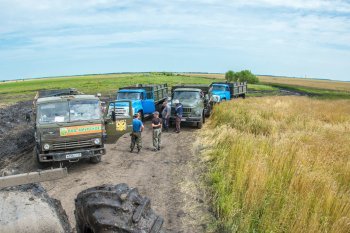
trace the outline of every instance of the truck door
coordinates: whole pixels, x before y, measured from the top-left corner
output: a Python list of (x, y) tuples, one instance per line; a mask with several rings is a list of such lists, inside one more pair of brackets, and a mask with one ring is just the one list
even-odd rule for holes
[[(106, 138), (106, 143), (114, 143), (122, 136), (126, 133), (131, 132), (132, 130), (132, 101), (120, 100), (115, 101), (109, 102), (105, 116), (105, 127), (107, 135)], [(117, 110), (116, 107), (116, 103), (123, 103), (125, 109), (124, 114), (116, 114)], [(122, 111), (119, 108), (118, 111)]]
[(226, 99), (229, 100), (231, 99), (231, 95), (229, 86), (227, 86), (226, 85), (225, 90)]
[(150, 114), (154, 112), (155, 112), (155, 103), (153, 99), (147, 99), (146, 95), (147, 94), (143, 92), (141, 96), (142, 100), (143, 113), (146, 114)]

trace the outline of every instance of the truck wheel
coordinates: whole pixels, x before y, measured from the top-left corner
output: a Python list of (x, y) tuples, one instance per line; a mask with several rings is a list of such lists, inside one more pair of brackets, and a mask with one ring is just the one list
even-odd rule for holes
[(220, 101), (222, 102), (226, 102), (226, 99), (225, 98)]
[(77, 225), (76, 228), (78, 233), (84, 233), (91, 232), (95, 233), (102, 232), (143, 232), (158, 233), (162, 232), (162, 228), (164, 220), (152, 210), (150, 199), (146, 197), (141, 196), (136, 188), (129, 188), (127, 184), (119, 184), (117, 185), (104, 185), (87, 189), (79, 193), (75, 201), (75, 216)]
[(100, 155), (96, 155), (98, 156), (91, 157), (90, 160), (91, 163), (96, 164), (100, 162), (101, 162), (101, 157), (103, 156)]
[(197, 123), (197, 128), (200, 129), (203, 127), (203, 122), (204, 124), (203, 120), (203, 116), (201, 120), (201, 121)]
[(242, 94), (242, 98), (245, 99), (246, 95), (245, 97), (245, 94)]
[(202, 117), (203, 124), (205, 124), (205, 114), (203, 110)]
[(43, 169), (47, 168), (51, 165), (53, 164), (50, 162), (40, 162), (39, 157), (39, 153), (36, 147), (35, 147), (33, 151), (33, 157), (34, 163), (38, 169)]

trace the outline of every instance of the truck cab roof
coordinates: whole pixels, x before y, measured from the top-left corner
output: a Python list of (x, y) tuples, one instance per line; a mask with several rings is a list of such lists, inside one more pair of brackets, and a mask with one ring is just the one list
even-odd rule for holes
[(177, 88), (173, 91), (190, 91), (201, 92), (202, 90), (198, 88)]
[(126, 93), (141, 93), (146, 91), (143, 89), (120, 89), (122, 90), (118, 90), (117, 92)]
[(64, 100), (68, 99), (83, 100), (99, 100), (99, 98), (93, 95), (68, 95), (66, 96), (62, 96), (46, 97), (37, 99), (36, 103), (38, 104), (42, 103), (51, 102), (55, 102)]
[(227, 84), (222, 83), (222, 84), (215, 83), (211, 85), (214, 86), (225, 86), (225, 87), (229, 85)]

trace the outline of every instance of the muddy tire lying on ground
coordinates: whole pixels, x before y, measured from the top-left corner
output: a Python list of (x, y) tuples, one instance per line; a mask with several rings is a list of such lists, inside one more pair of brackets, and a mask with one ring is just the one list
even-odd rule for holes
[(114, 232), (133, 233), (141, 232), (148, 233), (155, 233), (162, 232), (163, 218), (155, 214), (151, 207), (150, 200), (146, 197), (141, 196), (136, 188), (129, 188), (127, 184), (120, 184), (116, 185), (104, 185), (92, 188), (90, 188), (79, 193), (75, 201), (75, 214), (77, 226), (77, 233), (84, 233)]
[(0, 206), (2, 207), (0, 215), (0, 232), (15, 233), (21, 232), (21, 233), (44, 232), (61, 233), (72, 232), (67, 216), (61, 205), (60, 201), (50, 198), (40, 184), (28, 184), (14, 187), (4, 188), (0, 190)]

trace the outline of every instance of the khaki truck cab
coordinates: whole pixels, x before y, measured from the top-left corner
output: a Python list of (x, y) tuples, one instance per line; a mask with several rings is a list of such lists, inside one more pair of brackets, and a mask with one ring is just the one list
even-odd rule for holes
[(170, 121), (173, 122), (175, 121), (175, 107), (174, 100), (178, 100), (183, 106), (183, 115), (181, 121), (186, 122), (195, 123), (198, 128), (203, 128), (202, 127), (205, 122), (205, 117), (208, 117), (211, 113), (211, 105), (209, 99), (208, 91), (209, 89), (209, 85), (180, 85), (172, 87), (171, 108), (171, 112)]
[(76, 162), (81, 159), (89, 159), (93, 163), (97, 163), (101, 161), (101, 156), (106, 153), (104, 143), (114, 143), (123, 135), (131, 130), (132, 114), (132, 107), (128, 108), (124, 115), (116, 117), (114, 105), (118, 102), (131, 107), (131, 101), (116, 101), (109, 103), (114, 108), (106, 107), (104, 102), (101, 102), (99, 98), (93, 95), (85, 95), (74, 89), (66, 89), (62, 90), (55, 90), (39, 91), (36, 96), (33, 104), (35, 139), (34, 157), (39, 167), (43, 167), (51, 162), (62, 161)]
[[(85, 95), (80, 93), (74, 89), (66, 89), (64, 90), (58, 90), (40, 91), (35, 98), (33, 112), (34, 114), (35, 142), (34, 156), (39, 166), (43, 166), (49, 162), (64, 161), (76, 162), (77, 160), (88, 158), (93, 163), (97, 163), (101, 161), (101, 156), (106, 153), (104, 145), (106, 137), (111, 144), (118, 139), (115, 135), (127, 132), (127, 127), (119, 132), (115, 125), (116, 123), (115, 119), (110, 119), (108, 116), (104, 117), (100, 99), (93, 95)], [(109, 132), (105, 130), (108, 125)], [(124, 119), (132, 118), (125, 116)]]

